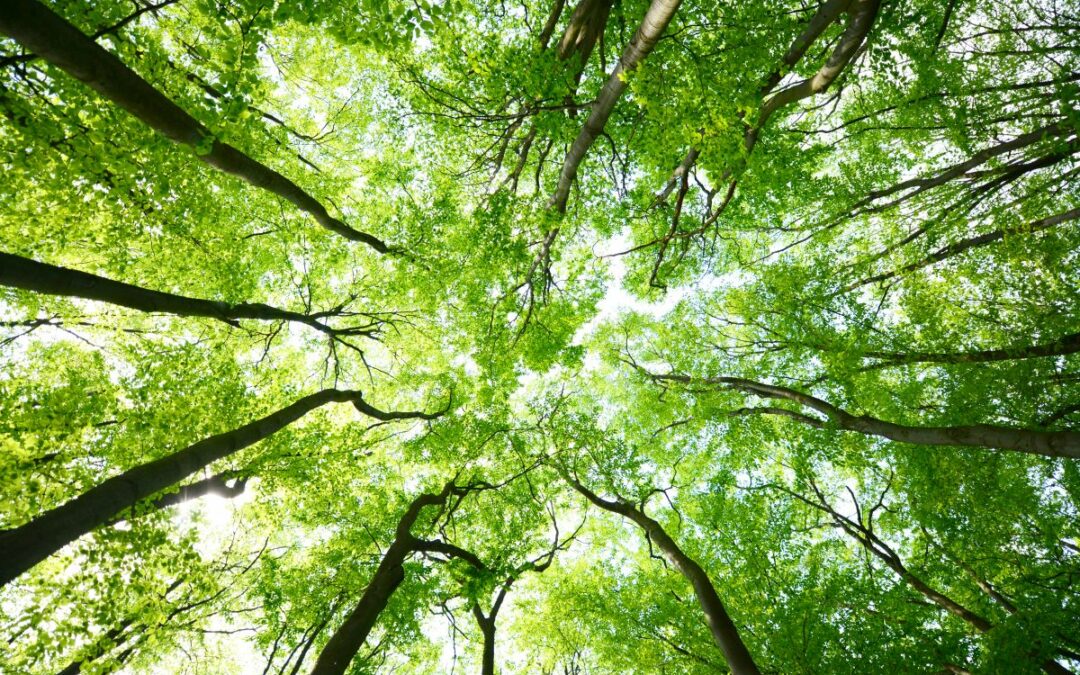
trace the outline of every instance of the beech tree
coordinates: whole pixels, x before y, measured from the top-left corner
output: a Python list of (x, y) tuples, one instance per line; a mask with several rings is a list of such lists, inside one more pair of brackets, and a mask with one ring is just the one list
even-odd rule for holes
[(1080, 5), (1070, 0), (752, 0), (736, 3), (711, 0), (311, 0), (9, 0), (0, 4), (0, 568), (0, 671), (18, 673), (706, 673), (1080, 673), (1080, 150)]

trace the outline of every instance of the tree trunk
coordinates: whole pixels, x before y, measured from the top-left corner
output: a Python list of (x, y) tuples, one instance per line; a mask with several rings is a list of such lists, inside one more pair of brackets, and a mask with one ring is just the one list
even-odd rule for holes
[[(780, 91), (767, 100), (763, 106), (755, 130), (760, 130), (774, 112), (787, 105), (826, 90), (843, 70), (863, 45), (875, 21), (880, 5), (880, 0), (854, 0), (848, 8), (849, 22), (837, 45), (824, 65), (814, 75)], [(797, 50), (807, 48), (798, 43), (792, 47)], [(817, 24), (812, 24), (811, 29), (817, 28)], [(822, 22), (828, 20), (827, 16), (822, 18)], [(822, 9), (830, 7), (827, 3)], [(827, 23), (818, 30), (823, 30)], [(756, 139), (756, 132), (752, 137)]]
[(576, 57), (578, 61), (578, 67), (575, 74), (571, 95), (580, 81), (586, 65), (599, 38), (606, 26), (613, 0), (581, 0), (572, 13), (567, 26), (557, 47), (556, 53), (559, 60), (566, 60)]
[(387, 551), (356, 607), (323, 648), (311, 672), (312, 675), (339, 675), (345, 672), (351, 661), (362, 645), (395, 591), (404, 580), (403, 562), (412, 551), (411, 541), (397, 539)]
[(94, 647), (94, 651), (90, 652), (86, 657), (74, 660), (60, 671), (56, 675), (77, 675), (82, 672), (82, 667), (98, 656), (106, 651), (103, 645), (113, 642), (133, 623), (133, 619), (125, 619), (120, 624), (106, 632), (104, 636), (99, 639)]
[(372, 579), (355, 608), (322, 649), (310, 675), (340, 675), (345, 672), (354, 657), (364, 643), (380, 614), (404, 579), (403, 564), (409, 555), (428, 542), (422, 542), (410, 533), (424, 506), (444, 504), (451, 494), (461, 493), (451, 481), (439, 494), (423, 494), (414, 499), (398, 523), (394, 540), (385, 553)]
[(771, 92), (787, 72), (791, 71), (801, 60), (805, 55), (807, 51), (828, 28), (839, 19), (851, 4), (851, 0), (827, 0), (820, 5), (802, 33), (796, 37), (781, 60), (781, 66), (768, 76), (762, 86), (760, 94), (764, 96)]
[(679, 572), (690, 581), (700, 605), (705, 613), (707, 623), (714, 640), (721, 650), (733, 675), (761, 675), (759, 670), (726, 610), (706, 572), (698, 563), (684, 553), (658, 522), (648, 517), (644, 512), (625, 501), (609, 501), (601, 498), (567, 475), (570, 484), (596, 506), (627, 518), (639, 525)]
[(1010, 235), (1014, 236), (1037, 232), (1054, 226), (1080, 218), (1080, 207), (1044, 218), (1013, 229), (1001, 229), (967, 238), (940, 248), (926, 257), (893, 270), (867, 277), (844, 287), (838, 292), (846, 293), (866, 285), (888, 280), (907, 273), (918, 270), (975, 248), (983, 247), (1004, 239)]
[(588, 150), (602, 131), (617, 102), (628, 86), (627, 79), (651, 52), (673, 16), (682, 0), (653, 0), (643, 20), (599, 94), (587, 120), (566, 155), (556, 189), (549, 202), (549, 207), (560, 213), (565, 213), (571, 186), (576, 177), (578, 169)]
[(149, 505), (156, 510), (163, 509), (212, 494), (228, 498), (236, 498), (245, 492), (247, 478), (237, 478), (232, 486), (228, 485), (227, 479), (219, 474), (205, 479), (183, 486), (176, 492), (164, 495), (152, 501)]
[(360, 334), (356, 329), (334, 329), (313, 316), (256, 303), (242, 303), (236, 304), (195, 298), (152, 290), (79, 271), (39, 262), (0, 251), (0, 284), (43, 294), (71, 297), (104, 302), (145, 312), (173, 314), (179, 316), (212, 318), (234, 325), (240, 319), (298, 322), (328, 334)]
[(701, 566), (680, 549), (658, 522), (636, 509), (630, 517), (649, 534), (650, 538), (660, 549), (679, 572), (690, 581), (705, 615), (712, 636), (724, 655), (729, 667), (734, 675), (756, 675), (760, 672), (725, 608), (707, 574)]
[(75, 27), (43, 5), (33, 0), (4, 0), (0, 5), (0, 31), (55, 66), (84, 83), (172, 141), (193, 148), (200, 159), (210, 165), (280, 197), (313, 216), (320, 225), (350, 240), (364, 243), (382, 254), (391, 251), (386, 244), (372, 235), (358, 231), (330, 215), (324, 205), (283, 175), (258, 162), (230, 145), (214, 140), (210, 131), (115, 57)]
[[(817, 500), (812, 500), (796, 492), (783, 488), (781, 490), (806, 504), (831, 516), (835, 525), (869, 552), (883, 562), (891, 569), (909, 586), (935, 605), (966, 622), (979, 633), (986, 633), (995, 626), (991, 621), (966, 607), (949, 596), (933, 587), (908, 569), (899, 555), (872, 530), (872, 521), (865, 525), (861, 519), (856, 520), (841, 514), (828, 504), (822, 492), (811, 482)], [(1051, 675), (1073, 675), (1070, 671), (1052, 659), (1046, 659), (1040, 663), (1040, 667)], [(857, 512), (861, 513), (856, 501)]]
[[(884, 421), (868, 415), (855, 416), (821, 399), (792, 389), (734, 377), (693, 378), (685, 375), (671, 374), (649, 374), (655, 380), (719, 385), (764, 398), (786, 400), (825, 414), (838, 428), (912, 444), (935, 446), (963, 446), (1009, 450), (1050, 457), (1080, 458), (1080, 431), (1036, 431), (981, 424), (944, 427), (919, 427), (902, 425)], [(823, 426), (819, 420), (803, 416), (802, 421), (813, 426)], [(760, 410), (764, 414), (776, 414), (774, 409), (767, 408)], [(754, 408), (738, 411), (742, 415), (754, 413)], [(786, 415), (798, 419), (796, 415)]]
[(980, 363), (1064, 355), (1080, 352), (1080, 332), (1065, 335), (1052, 341), (1036, 344), (1020, 344), (1000, 349), (983, 350), (967, 352), (916, 352), (900, 353), (871, 351), (863, 354), (867, 357), (881, 359), (880, 363), (871, 364), (861, 370), (868, 370), (914, 363), (944, 363), (949, 364)]
[(962, 446), (1003, 449), (1050, 457), (1080, 458), (1080, 432), (1062, 431), (1035, 431), (980, 424), (965, 426), (939, 427), (913, 427), (886, 422), (869, 416), (853, 416), (846, 414), (837, 418), (840, 428), (911, 444), (937, 446)]
[(495, 671), (495, 649), (496, 627), (493, 619), (489, 625), (480, 624), (481, 630), (483, 634), (482, 675), (494, 675)]
[(206, 438), (167, 456), (141, 465), (108, 479), (74, 499), (43, 514), (23, 525), (0, 534), (0, 587), (6, 584), (36, 564), (92, 530), (107, 523), (140, 501), (175, 484), (208, 465), (270, 436), (314, 409), (331, 402), (346, 402), (360, 399), (361, 392), (327, 389), (304, 397), (290, 405), (267, 416), (228, 432)]

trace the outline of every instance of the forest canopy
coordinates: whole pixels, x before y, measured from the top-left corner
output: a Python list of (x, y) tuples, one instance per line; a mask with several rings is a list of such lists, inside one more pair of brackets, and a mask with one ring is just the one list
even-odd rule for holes
[(0, 0), (0, 672), (21, 674), (666, 673), (677, 674), (1080, 673), (1080, 1), (1057, 0)]

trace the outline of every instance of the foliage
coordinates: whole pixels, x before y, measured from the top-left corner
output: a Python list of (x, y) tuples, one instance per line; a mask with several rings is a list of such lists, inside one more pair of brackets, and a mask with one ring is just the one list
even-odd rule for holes
[[(1070, 0), (824, 0), (371, 1), (309, 0), (13, 0), (0, 17), (0, 559), (22, 529), (74, 501), (327, 388), (351, 393), (188, 471), (183, 481), (121, 505), (0, 589), (0, 672), (318, 673), (350, 616), (389, 588), (372, 627), (341, 667), (352, 673), (476, 670), (510, 672), (619, 673), (1064, 673), (1080, 669), (1080, 113), (1080, 5)], [(173, 139), (52, 51), (98, 45), (202, 125), (198, 139)], [(344, 237), (307, 205), (216, 160), (226, 146), (293, 184), (335, 221), (387, 244), (387, 252)], [(87, 39), (34, 52), (17, 24), (19, 12), (54, 12)], [(74, 271), (179, 298), (151, 309)], [(758, 670), (732, 665), (716, 618), (727, 616)], [(640, 52), (642, 20), (675, 7), (656, 44)], [(386, 581), (395, 544), (403, 553), (400, 586)], [(35, 277), (16, 270), (28, 258), (52, 266)], [(706, 605), (702, 582), (723, 602), (721, 614)]]

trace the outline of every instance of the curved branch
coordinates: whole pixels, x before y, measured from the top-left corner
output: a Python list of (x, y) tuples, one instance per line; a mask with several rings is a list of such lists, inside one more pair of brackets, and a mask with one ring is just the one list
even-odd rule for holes
[(189, 484), (180, 487), (178, 491), (164, 495), (150, 502), (151, 508), (157, 510), (171, 507), (209, 495), (216, 495), (226, 498), (235, 498), (244, 493), (246, 488), (247, 477), (235, 478), (232, 486), (226, 482), (232, 478), (225, 474), (218, 474), (208, 478)]
[(634, 522), (644, 530), (649, 540), (655, 543), (675, 568), (691, 583), (715, 641), (720, 648), (733, 675), (760, 675), (759, 670), (722, 602), (705, 570), (694, 560), (684, 553), (658, 522), (630, 503), (619, 499), (612, 501), (601, 498), (567, 473), (562, 474), (571, 486), (597, 507), (620, 515)]
[(103, 302), (146, 312), (158, 312), (180, 316), (213, 318), (237, 327), (239, 319), (294, 322), (306, 325), (332, 337), (362, 336), (375, 337), (383, 320), (375, 317), (370, 324), (346, 328), (333, 328), (319, 319), (334, 313), (305, 314), (258, 303), (231, 303), (195, 298), (152, 290), (79, 271), (39, 262), (11, 254), (0, 252), (0, 285), (12, 287), (44, 294), (79, 298)]
[(1050, 457), (1080, 458), (1080, 431), (1038, 431), (982, 424), (941, 427), (920, 427), (897, 424), (866, 415), (856, 416), (823, 400), (796, 390), (735, 377), (718, 377), (694, 378), (684, 375), (647, 373), (655, 380), (718, 385), (764, 398), (786, 400), (822, 413), (839, 429), (916, 445), (941, 446), (962, 446), (1015, 451)]
[(230, 145), (216, 140), (208, 129), (102, 47), (54, 12), (34, 0), (5, 0), (0, 6), (0, 31), (55, 66), (84, 83), (175, 143), (192, 147), (199, 159), (219, 170), (236, 176), (254, 186), (281, 197), (312, 216), (323, 227), (349, 240), (364, 243), (380, 253), (392, 252), (389, 246), (374, 236), (354, 229), (331, 215), (323, 204), (285, 176), (257, 161)]

